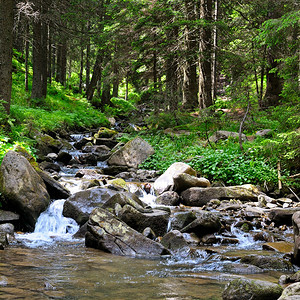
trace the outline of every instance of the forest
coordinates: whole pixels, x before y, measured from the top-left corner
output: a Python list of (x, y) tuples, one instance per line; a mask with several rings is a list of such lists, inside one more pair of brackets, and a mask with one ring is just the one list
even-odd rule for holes
[[(140, 166), (145, 169), (164, 171), (175, 161), (186, 161), (201, 174), (213, 181), (218, 181), (227, 185), (252, 183), (279, 194), (298, 193), (300, 186), (300, 123), (299, 24), (300, 14), (298, 0), (197, 0), (59, 0), (36, 0), (28, 1), (0, 0), (0, 159), (9, 150), (21, 145), (35, 156), (36, 136), (40, 133), (53, 133), (58, 134), (87, 131), (101, 126), (110, 127), (110, 120), (123, 134), (118, 138), (124, 142), (138, 135), (149, 142), (157, 151)], [(238, 137), (214, 142), (209, 137), (221, 130), (239, 133)], [(267, 135), (260, 136), (257, 132), (268, 129)], [(246, 133), (247, 139), (242, 141), (241, 135)]]

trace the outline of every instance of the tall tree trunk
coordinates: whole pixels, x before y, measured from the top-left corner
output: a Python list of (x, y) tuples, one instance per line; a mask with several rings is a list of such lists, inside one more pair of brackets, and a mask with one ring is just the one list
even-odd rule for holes
[[(39, 98), (45, 98), (47, 91), (47, 28), (46, 23), (42, 22), (41, 17), (33, 23), (33, 73), (32, 86), (31, 97), (32, 99)], [(41, 14), (45, 12), (46, 7), (42, 7), (42, 0), (35, 0), (35, 7)]]
[[(178, 91), (178, 58), (176, 53), (173, 49), (171, 50), (170, 50), (166, 60), (166, 72), (165, 70), (166, 76), (166, 99), (168, 99), (168, 104), (170, 111), (174, 111), (178, 109), (179, 94)], [(166, 33), (167, 37), (167, 40), (171, 42), (176, 43), (178, 38), (178, 26), (173, 26), (168, 29)]]
[(61, 39), (60, 43), (57, 46), (57, 64), (56, 81), (60, 82), (63, 85), (65, 85), (66, 81), (67, 65), (67, 44), (66, 37), (62, 36)]
[(87, 90), (90, 83), (90, 39), (89, 34), (90, 28), (90, 24), (89, 20), (87, 24), (88, 36), (86, 50), (86, 86)]
[(80, 95), (82, 93), (83, 79), (83, 75), (84, 59), (84, 51), (83, 46), (81, 46), (80, 55), (80, 64), (79, 81), (79, 91)]
[(48, 25), (48, 72), (47, 77), (49, 78), (49, 82), (51, 85), (52, 79), (52, 31), (50, 25)]
[(0, 0), (0, 65), (1, 69), (0, 74), (0, 100), (4, 101), (2, 104), (4, 107), (7, 114), (11, 113), (10, 112), (11, 93), (12, 83), (12, 58), (13, 36), (13, 21), (14, 13), (13, 15), (14, 1), (12, 0)]
[(30, 21), (26, 20), (26, 25), (25, 42), (25, 90), (28, 91), (29, 89), (28, 81), (29, 77), (29, 69), (28, 65), (29, 57), (29, 41), (30, 27), (29, 22)]
[(213, 30), (213, 42), (212, 61), (212, 100), (213, 102), (216, 98), (217, 88), (217, 55), (218, 35), (217, 25), (218, 17), (218, 4), (219, 6), (218, 0), (215, 0), (214, 5), (215, 5), (214, 10), (214, 22), (215, 22)]
[[(186, 38), (185, 42), (186, 46), (186, 60), (184, 68), (183, 85), (183, 107), (186, 109), (193, 109), (198, 107), (198, 97), (197, 74), (197, 58), (196, 56), (198, 51), (197, 46), (196, 29), (190, 23), (186, 27)], [(185, 0), (185, 5), (186, 17), (188, 21), (192, 23), (196, 20), (196, 5), (194, 1), (189, 0)]]
[(103, 56), (101, 52), (99, 51), (96, 58), (95, 64), (93, 70), (93, 74), (90, 83), (87, 87), (86, 94), (87, 99), (90, 101), (92, 101), (94, 93), (95, 90), (97, 86), (97, 82), (101, 79), (102, 66)]
[(213, 104), (212, 93), (212, 63), (211, 59), (212, 49), (212, 32), (211, 28), (212, 16), (212, 0), (201, 0), (200, 5), (200, 18), (205, 21), (204, 27), (200, 29), (200, 48), (199, 71), (199, 96), (200, 108), (207, 108)]

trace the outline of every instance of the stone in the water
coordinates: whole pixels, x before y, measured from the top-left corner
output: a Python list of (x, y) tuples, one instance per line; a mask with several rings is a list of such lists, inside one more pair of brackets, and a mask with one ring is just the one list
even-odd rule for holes
[(295, 283), (291, 284), (284, 289), (280, 298), (277, 299), (280, 300), (299, 300), (300, 298), (300, 282)]
[(101, 208), (95, 208), (91, 214), (88, 223), (88, 231), (85, 237), (86, 246), (99, 249), (113, 254), (130, 256), (153, 257), (157, 257), (162, 255), (169, 254), (169, 251), (159, 243), (156, 242), (149, 239), (142, 234), (136, 231), (123, 222), (121, 221), (112, 214), (106, 210)]
[(223, 300), (275, 300), (279, 298), (283, 290), (281, 286), (277, 284), (265, 281), (259, 280), (254, 280), (243, 278), (239, 278), (241, 279), (236, 279), (230, 282), (226, 287), (222, 294)]

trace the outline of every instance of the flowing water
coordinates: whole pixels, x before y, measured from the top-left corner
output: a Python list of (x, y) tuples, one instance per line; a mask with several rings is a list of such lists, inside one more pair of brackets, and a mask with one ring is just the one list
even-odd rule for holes
[[(250, 235), (243, 233), (232, 226), (232, 231), (239, 240), (237, 245), (225, 246), (221, 244), (217, 244), (210, 247), (198, 247), (174, 257), (164, 257), (160, 259), (154, 260), (115, 256), (95, 249), (85, 248), (84, 239), (73, 239), (73, 234), (78, 230), (78, 226), (73, 220), (62, 216), (62, 212), (64, 200), (53, 201), (49, 208), (39, 218), (34, 232), (29, 234), (16, 234), (16, 238), (4, 251), (0, 251), (0, 299), (114, 299), (118, 300), (135, 299), (167, 299), (171, 300), (192, 299), (222, 299), (222, 292), (226, 283), (237, 276), (244, 276), (277, 282), (282, 272), (268, 271), (256, 271), (244, 265), (239, 264), (239, 257), (245, 254), (257, 254), (280, 255), (273, 252), (265, 252), (261, 250), (261, 243), (253, 241)], [(80, 180), (72, 177), (73, 172), (65, 173), (64, 181), (73, 194), (80, 189), (79, 185)], [(141, 196), (148, 205), (155, 206), (155, 197), (153, 193), (147, 193), (141, 189)], [(135, 190), (134, 184), (130, 189)], [(168, 229), (171, 230), (171, 221)]]

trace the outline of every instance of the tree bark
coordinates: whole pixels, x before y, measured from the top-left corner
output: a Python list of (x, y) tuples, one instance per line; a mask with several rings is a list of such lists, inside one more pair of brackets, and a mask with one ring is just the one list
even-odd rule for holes
[(57, 46), (57, 62), (56, 81), (57, 81), (64, 85), (66, 84), (67, 62), (67, 42), (66, 37), (62, 36), (61, 35), (61, 40), (59, 44)]
[(42, 0), (37, 0), (33, 3), (35, 3), (35, 9), (39, 11), (40, 15), (39, 19), (33, 22), (33, 74), (32, 85), (31, 98), (34, 99), (38, 98), (41, 99), (46, 97), (47, 91), (47, 26), (44, 21), (41, 20), (42, 14), (46, 12), (47, 7), (42, 5)]
[(205, 22), (203, 26), (200, 31), (200, 48), (199, 71), (200, 74), (199, 79), (199, 96), (200, 108), (205, 108), (209, 107), (213, 104), (212, 93), (212, 61), (211, 57), (212, 51), (212, 32), (211, 28), (212, 16), (212, 0), (201, 0), (200, 5), (200, 18)]
[[(186, 27), (186, 38), (185, 42), (186, 46), (186, 56), (184, 69), (183, 86), (183, 107), (186, 109), (193, 109), (198, 107), (198, 97), (197, 74), (197, 48), (198, 42), (197, 44), (196, 29), (190, 23)], [(192, 23), (196, 20), (196, 9), (195, 2), (190, 0), (185, 0), (185, 5), (186, 17), (188, 21)]]
[(25, 90), (28, 91), (29, 91), (28, 81), (29, 77), (29, 69), (28, 65), (29, 57), (29, 32), (30, 28), (28, 20), (26, 20), (26, 25), (25, 42)]
[(99, 51), (96, 58), (95, 64), (93, 70), (93, 74), (90, 83), (87, 87), (86, 96), (89, 101), (92, 101), (94, 94), (94, 92), (97, 86), (97, 82), (99, 81), (101, 77), (102, 67), (101, 68), (103, 58), (102, 53)]
[[(90, 38), (88, 35), (86, 50), (86, 87), (88, 90), (88, 87), (90, 83)], [(88, 33), (89, 35), (90, 28), (90, 24), (88, 20), (87, 27)]]
[(4, 101), (2, 104), (7, 114), (11, 113), (10, 112), (11, 92), (12, 84), (12, 58), (13, 36), (13, 16), (14, 0), (0, 0), (0, 71), (0, 100)]

